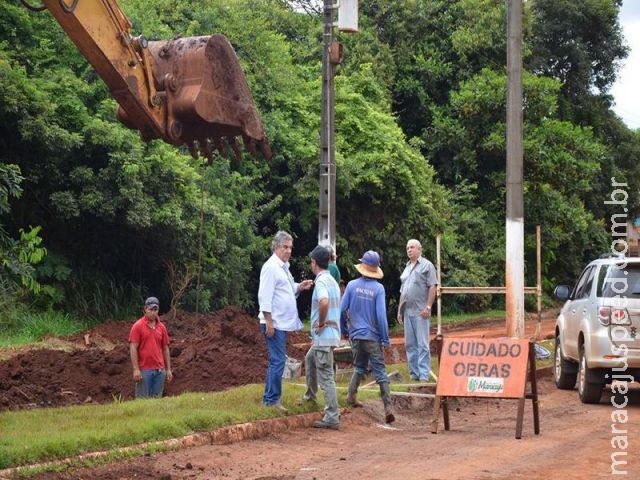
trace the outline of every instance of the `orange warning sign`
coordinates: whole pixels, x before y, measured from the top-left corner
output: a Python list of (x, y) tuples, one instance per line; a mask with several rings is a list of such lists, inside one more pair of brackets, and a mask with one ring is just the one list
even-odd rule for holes
[(523, 398), (525, 393), (529, 344), (528, 340), (507, 338), (497, 339), (451, 338), (445, 338), (440, 359), (439, 378), (437, 383), (436, 394), (442, 396), (466, 396), (512, 398)]

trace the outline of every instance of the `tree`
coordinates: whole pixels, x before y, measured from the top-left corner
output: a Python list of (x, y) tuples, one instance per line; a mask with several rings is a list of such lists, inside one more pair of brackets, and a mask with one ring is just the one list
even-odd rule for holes
[[(626, 56), (617, 17), (620, 3), (596, 0), (573, 3), (538, 0), (527, 3), (525, 15), (525, 65), (530, 74), (525, 73), (525, 213), (528, 232), (532, 233), (535, 224), (541, 222), (546, 255), (543, 268), (552, 280), (556, 276), (575, 276), (585, 261), (600, 253), (606, 245), (605, 221), (610, 215), (603, 203), (612, 176), (629, 181), (632, 203), (637, 205), (637, 167), (639, 158), (633, 146), (637, 138), (622, 129), (610, 112), (610, 98), (605, 94), (614, 79), (617, 62)], [(404, 132), (410, 136), (419, 136), (422, 152), (435, 168), (439, 180), (454, 192), (457, 218), (468, 218), (463, 212), (474, 212), (488, 234), (459, 222), (456, 229), (460, 240), (466, 247), (479, 248), (486, 253), (482, 260), (494, 282), (502, 282), (503, 232), (504, 207), (506, 60), (505, 2), (497, 0), (417, 1), (382, 2), (372, 0), (360, 2), (361, 8), (380, 39), (391, 48), (393, 79), (389, 86)], [(562, 231), (574, 232), (579, 242), (572, 242)], [(558, 248), (565, 250), (559, 261), (556, 257)], [(532, 258), (533, 247), (527, 255)]]
[[(5, 297), (10, 297), (17, 293), (18, 289), (22, 286), (32, 293), (38, 293), (40, 286), (35, 277), (35, 270), (34, 265), (38, 264), (46, 254), (46, 249), (41, 246), (42, 240), (39, 236), (40, 227), (31, 228), (27, 231), (21, 229), (19, 239), (12, 238), (5, 230), (0, 221), (0, 289)], [(11, 198), (19, 198), (22, 192), (21, 183), (23, 179), (16, 165), (0, 164), (0, 217), (10, 211), (9, 202)]]
[[(7, 104), (17, 98), (25, 109), (6, 109), (0, 120), (5, 132), (17, 124), (5, 156), (15, 158), (34, 188), (11, 209), (10, 220), (15, 229), (18, 216), (42, 224), (47, 249), (67, 257), (73, 272), (67, 297), (68, 307), (75, 302), (83, 312), (92, 302), (85, 301), (98, 289), (121, 296), (119, 285), (130, 285), (131, 304), (147, 292), (170, 295), (164, 266), (169, 262), (176, 271), (189, 272), (196, 277), (183, 294), (184, 306), (206, 310), (233, 303), (249, 308), (253, 302), (258, 267), (267, 255), (270, 236), (281, 227), (297, 235), (296, 246), (307, 252), (317, 241), (318, 150), (320, 57), (309, 50), (320, 48), (321, 19), (296, 13), (276, 1), (237, 1), (231, 9), (219, 1), (199, 4), (142, 1), (122, 3), (135, 28), (165, 38), (178, 34), (199, 35), (222, 32), (231, 40), (242, 64), (275, 153), (269, 162), (244, 157), (240, 163), (219, 159), (206, 168), (181, 151), (157, 141), (146, 144), (114, 119), (115, 102), (68, 41), (52, 42), (64, 35), (46, 13), (12, 19), (26, 32), (34, 21), (42, 24), (25, 43), (16, 37), (24, 56), (12, 58)], [(383, 219), (382, 230), (406, 238), (425, 230), (425, 218), (430, 226), (444, 225), (446, 192), (435, 184), (432, 171), (416, 149), (408, 146), (389, 111), (388, 98), (371, 68), (354, 60), (347, 70), (358, 75), (340, 74), (339, 140), (344, 172), (340, 186), (359, 203), (371, 199), (382, 206), (387, 194), (401, 206)], [(362, 212), (355, 208), (341, 208), (338, 221), (346, 228), (341, 242), (346, 259), (360, 255), (367, 239), (348, 227), (362, 220)], [(371, 198), (367, 188), (383, 180), (387, 186)], [(361, 115), (371, 115), (363, 131), (355, 128)], [(308, 268), (304, 254), (293, 265), (301, 272)], [(34, 55), (42, 59), (33, 69), (22, 65)], [(40, 43), (50, 47), (47, 55), (34, 51)], [(411, 203), (406, 204), (400, 193), (410, 192)], [(388, 257), (389, 262), (402, 255), (402, 248)], [(379, 247), (391, 251), (388, 239)], [(359, 107), (353, 111), (346, 107), (352, 101)], [(388, 146), (377, 139), (388, 138)], [(82, 281), (90, 275), (95, 281)]]
[[(14, 185), (12, 165), (23, 178), (24, 194), (20, 198), (11, 195), (0, 218), (7, 238), (18, 239), (26, 225), (40, 226), (31, 246), (48, 250), (47, 258), (35, 267), (35, 279), (44, 280), (46, 272), (63, 271), (55, 285), (66, 288), (65, 309), (117, 311), (117, 303), (139, 306), (140, 298), (151, 293), (167, 297), (178, 291), (186, 308), (208, 310), (232, 303), (252, 309), (260, 266), (269, 254), (269, 241), (277, 229), (287, 229), (296, 236), (293, 268), (297, 275), (309, 275), (306, 255), (317, 243), (322, 18), (315, 10), (295, 11), (287, 0), (210, 0), (195, 3), (178, 0), (121, 0), (136, 32), (155, 39), (224, 33), (234, 45), (274, 151), (273, 159), (218, 159), (207, 167), (183, 151), (158, 141), (146, 143), (115, 120), (115, 104), (105, 86), (48, 13), (35, 14), (6, 0), (0, 2), (0, 185)], [(504, 281), (505, 45), (504, 2), (500, 0), (362, 0), (359, 34), (340, 37), (346, 56), (336, 75), (337, 251), (347, 276), (355, 274), (349, 267), (370, 247), (382, 252), (386, 287), (393, 304), (407, 239), (417, 236), (432, 259), (436, 234), (442, 234), (444, 275), (446, 285), (496, 285)], [(557, 21), (581, 33), (575, 46), (568, 41), (555, 46), (545, 35), (562, 30), (553, 23), (554, 4), (536, 0), (525, 18), (529, 70), (525, 75), (525, 202), (529, 260), (533, 251), (532, 234), (536, 222), (543, 226), (544, 272), (548, 279), (573, 277), (585, 258), (595, 254), (607, 239), (603, 218), (611, 212), (601, 203), (613, 175), (628, 182), (631, 191), (640, 186), (638, 137), (611, 114), (605, 90), (623, 50), (617, 48), (616, 7), (592, 0)], [(560, 57), (571, 46), (577, 53), (555, 72), (542, 59)], [(487, 297), (456, 300), (458, 307), (483, 308)], [(587, 92), (573, 110), (571, 92)], [(586, 68), (580, 61), (586, 58), (599, 63)]]
[(525, 61), (527, 68), (534, 73), (559, 80), (562, 86), (561, 117), (581, 124), (590, 123), (591, 112), (597, 105), (599, 95), (606, 94), (615, 81), (618, 63), (627, 57), (629, 49), (624, 45), (622, 33), (618, 18), (622, 0), (585, 0), (576, 2), (572, 0), (537, 0), (530, 2), (531, 20), (531, 36), (529, 42), (531, 49), (531, 54)]

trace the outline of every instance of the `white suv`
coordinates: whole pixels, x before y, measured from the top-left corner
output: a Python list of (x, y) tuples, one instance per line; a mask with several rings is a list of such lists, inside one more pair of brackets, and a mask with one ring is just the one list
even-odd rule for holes
[(593, 261), (584, 269), (574, 287), (559, 284), (553, 293), (559, 300), (566, 300), (556, 321), (555, 340), (554, 382), (559, 389), (573, 389), (578, 379), (578, 393), (582, 403), (599, 403), (605, 385), (615, 380), (632, 381), (640, 376), (640, 288), (640, 258), (609, 255)]

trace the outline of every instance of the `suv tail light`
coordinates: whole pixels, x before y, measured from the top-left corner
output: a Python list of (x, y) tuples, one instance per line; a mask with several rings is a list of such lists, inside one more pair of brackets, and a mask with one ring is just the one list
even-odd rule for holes
[(608, 326), (612, 324), (617, 325), (631, 325), (631, 323), (628, 310), (623, 308), (618, 308), (605, 306), (601, 306), (598, 311), (598, 317), (601, 324), (605, 326)]

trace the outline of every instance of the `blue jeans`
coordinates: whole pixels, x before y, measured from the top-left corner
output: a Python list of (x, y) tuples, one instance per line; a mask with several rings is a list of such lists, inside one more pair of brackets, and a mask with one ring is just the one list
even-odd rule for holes
[(163, 393), (166, 375), (166, 369), (141, 369), (142, 380), (135, 384), (135, 397), (138, 398), (157, 397), (161, 397)]
[(375, 381), (379, 384), (389, 382), (386, 369), (382, 345), (378, 342), (366, 340), (356, 340), (351, 341), (354, 370), (357, 375), (361, 378), (365, 377), (367, 373), (370, 364)]
[(415, 316), (404, 315), (404, 327), (405, 347), (410, 377), (413, 379), (428, 380), (431, 368), (431, 359), (429, 343), (430, 318), (425, 319), (419, 314)]
[(318, 382), (324, 395), (325, 404), (323, 421), (330, 424), (338, 424), (340, 416), (338, 406), (336, 388), (334, 374), (334, 368), (333, 347), (322, 347), (312, 346), (307, 353), (305, 357), (305, 366), (307, 390), (303, 398), (317, 402)]
[(287, 332), (275, 329), (273, 337), (266, 337), (266, 324), (260, 324), (261, 330), (265, 339), (268, 351), (268, 365), (263, 398), (263, 404), (268, 406), (271, 405), (279, 404), (282, 392), (282, 378), (286, 361), (286, 346)]

